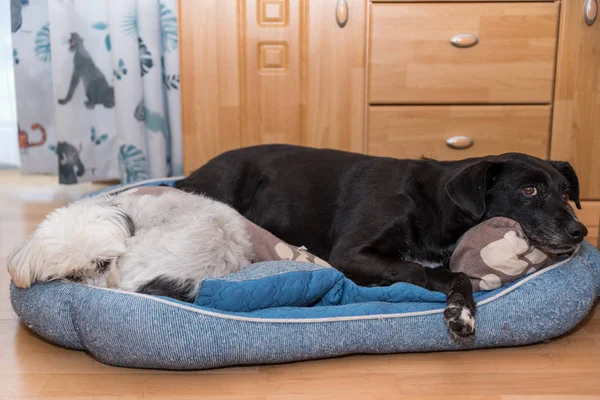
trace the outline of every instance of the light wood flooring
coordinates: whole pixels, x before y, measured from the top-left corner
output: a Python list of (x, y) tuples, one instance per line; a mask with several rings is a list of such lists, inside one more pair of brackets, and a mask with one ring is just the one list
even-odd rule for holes
[(600, 312), (598, 308), (572, 333), (550, 342), (527, 347), (444, 353), (361, 356), (269, 366), (234, 368), (200, 372), (169, 372), (114, 368), (101, 364), (83, 352), (62, 349), (39, 338), (19, 322), (10, 305), (8, 288), (9, 280), (5, 267), (6, 255), (33, 230), (46, 213), (85, 192), (95, 189), (92, 184), (66, 188), (56, 185), (54, 177), (22, 177), (16, 172), (0, 171), (0, 399), (67, 399), (71, 400), (140, 399), (270, 399), (274, 400), (347, 399), (460, 399), (537, 400), (600, 399)]

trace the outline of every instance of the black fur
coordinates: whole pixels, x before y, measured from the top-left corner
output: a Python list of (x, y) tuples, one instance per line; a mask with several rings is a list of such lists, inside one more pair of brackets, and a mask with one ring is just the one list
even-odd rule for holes
[[(369, 156), (332, 150), (316, 149), (285, 145), (266, 145), (231, 151), (218, 156), (187, 178), (175, 183), (176, 187), (189, 192), (202, 193), (231, 205), (249, 219), (291, 244), (307, 246), (311, 252), (327, 260), (351, 279), (360, 285), (388, 285), (397, 282), (408, 282), (448, 294), (448, 304), (464, 303), (474, 312), (475, 307), (468, 278), (461, 274), (455, 274), (444, 268), (424, 268), (420, 262), (447, 266), (457, 241), (464, 232), (483, 220), (498, 216), (512, 218), (520, 223), (529, 239), (542, 249), (559, 253), (569, 251), (584, 238), (587, 231), (574, 217), (573, 209), (560, 198), (566, 191), (572, 200), (579, 204), (579, 189), (576, 174), (568, 163), (553, 163), (523, 154), (514, 153), (452, 162), (441, 162), (433, 160), (402, 160)], [(522, 189), (527, 186), (535, 186), (538, 196), (526, 197)], [(463, 327), (455, 329), (450, 325), (450, 316), (446, 316), (449, 327), (459, 335)]]
[(166, 296), (185, 302), (194, 302), (195, 298), (194, 282), (192, 279), (184, 280), (180, 280), (166, 276), (160, 276), (156, 278), (140, 287), (137, 292), (145, 294), (160, 296)]

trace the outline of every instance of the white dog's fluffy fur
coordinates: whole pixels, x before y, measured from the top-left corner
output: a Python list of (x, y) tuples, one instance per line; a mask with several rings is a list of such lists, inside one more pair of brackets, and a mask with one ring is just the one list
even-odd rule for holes
[(202, 280), (208, 277), (220, 277), (239, 270), (252, 260), (252, 245), (242, 216), (229, 206), (202, 196), (171, 190), (158, 195), (136, 195), (133, 190), (110, 197), (92, 197), (77, 201), (50, 214), (24, 243), (10, 255), (8, 262), (9, 273), (17, 286), (26, 288), (34, 283), (60, 279), (71, 279), (98, 286), (165, 295), (192, 301)]

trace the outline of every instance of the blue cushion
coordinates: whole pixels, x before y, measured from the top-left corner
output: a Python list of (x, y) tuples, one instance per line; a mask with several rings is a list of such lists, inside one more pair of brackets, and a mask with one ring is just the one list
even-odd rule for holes
[(168, 298), (91, 287), (69, 282), (54, 282), (35, 285), (27, 290), (10, 287), (13, 307), (24, 323), (44, 338), (68, 348), (86, 350), (103, 363), (127, 367), (174, 369), (203, 369), (234, 365), (274, 363), (361, 353), (373, 354), (451, 350), (522, 345), (548, 340), (568, 332), (588, 314), (600, 292), (600, 253), (589, 244), (584, 244), (579, 252), (570, 259), (491, 292), (477, 293), (475, 297), (478, 304), (477, 331), (474, 340), (456, 342), (451, 338), (443, 321), (445, 295), (404, 283), (382, 288), (365, 288), (357, 286), (336, 270), (306, 263), (279, 261), (254, 264), (228, 277), (204, 281), (194, 304), (184, 303)]

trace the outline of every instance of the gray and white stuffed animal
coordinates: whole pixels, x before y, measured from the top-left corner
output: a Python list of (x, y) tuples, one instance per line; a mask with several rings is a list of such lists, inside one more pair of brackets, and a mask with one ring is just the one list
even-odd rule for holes
[(450, 261), (450, 269), (455, 272), (462, 272), (470, 278), (474, 291), (487, 291), (495, 289), (548, 266), (556, 261), (556, 256), (546, 254), (532, 246), (526, 238), (522, 228), (516, 221), (501, 217), (497, 217), (485, 221), (472, 228), (463, 235), (459, 241)]

